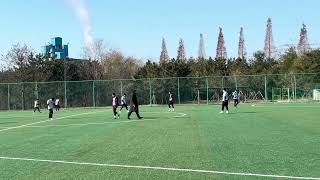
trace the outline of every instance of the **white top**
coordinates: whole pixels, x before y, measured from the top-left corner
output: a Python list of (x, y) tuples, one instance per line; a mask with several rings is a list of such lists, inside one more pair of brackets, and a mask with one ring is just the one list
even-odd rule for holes
[(223, 96), (222, 101), (227, 101), (228, 99), (228, 95), (227, 91), (223, 91)]
[(55, 103), (56, 106), (59, 105), (59, 99), (57, 99), (56, 98)]
[(121, 98), (121, 102), (122, 106), (123, 104), (127, 104), (127, 97), (126, 96), (122, 96)]
[(37, 100), (34, 101), (34, 106), (35, 108), (39, 107), (39, 101)]
[(53, 101), (51, 100), (53, 99), (49, 99), (48, 101), (47, 99), (48, 110), (55, 108), (54, 107), (55, 102)]
[(236, 99), (234, 100), (238, 99), (238, 94), (235, 90), (235, 92), (233, 92), (233, 99)]
[(112, 105), (115, 106), (117, 105), (116, 101), (116, 97), (113, 97), (112, 101)]

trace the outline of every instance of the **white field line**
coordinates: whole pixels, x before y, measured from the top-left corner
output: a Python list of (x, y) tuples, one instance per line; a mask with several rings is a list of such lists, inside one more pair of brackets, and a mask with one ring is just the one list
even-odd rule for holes
[[(139, 122), (150, 121), (159, 121), (156, 119), (144, 119), (142, 120), (132, 120), (122, 121), (106, 122), (87, 123), (77, 123), (73, 124), (57, 125), (48, 125), (36, 126), (30, 125), (24, 127), (26, 128), (39, 128), (56, 127), (63, 127), (78, 126), (82, 126), (95, 125), (112, 124), (129, 123)], [(187, 115), (184, 113), (178, 113), (176, 113), (181, 115), (179, 116), (173, 116), (176, 118), (183, 117)]]
[(269, 105), (263, 105), (255, 104), (254, 108), (255, 107), (265, 107), (270, 108), (268, 107), (272, 108), (276, 107), (279, 108), (277, 107), (284, 108), (319, 108), (318, 104), (317, 106), (302, 106), (304, 105), (298, 106), (293, 105), (291, 106), (283, 105), (271, 106), (273, 105), (267, 106)]
[[(9, 127), (4, 129), (1, 129), (0, 132), (2, 132), (14, 129), (23, 128), (25, 127), (34, 125), (47, 122), (52, 122), (52, 120), (43, 120), (45, 121), (40, 121), (32, 123), (22, 125), (13, 127)], [(68, 118), (78, 116), (90, 114), (93, 114), (101, 112), (105, 112), (106, 110), (104, 111), (100, 111), (85, 113), (78, 114), (62, 117), (54, 119), (57, 120), (64, 119)]]
[(171, 113), (179, 114), (179, 116), (172, 116), (175, 118), (185, 117), (187, 114), (185, 113), (171, 112), (141, 112), (139, 113), (146, 114), (144, 113), (158, 114), (168, 113), (173, 114)]
[[(147, 121), (159, 121), (156, 119), (144, 119), (142, 120), (131, 120), (123, 121), (105, 122), (87, 123), (77, 123), (73, 124), (57, 125), (50, 125), (34, 126), (35, 124), (24, 125), (23, 127), (26, 128), (39, 128), (56, 127), (62, 127), (79, 126), (97, 125), (110, 124), (128, 123), (140, 122)], [(177, 113), (175, 113), (180, 115), (178, 116), (174, 116), (174, 118), (179, 118), (184, 117), (188, 114), (184, 113)], [(161, 113), (159, 112), (143, 112), (146, 113)], [(7, 129), (11, 128), (15, 128), (13, 127), (6, 127)], [(67, 117), (62, 117), (65, 118), (71, 117), (69, 116)], [(40, 121), (43, 122), (47, 122), (48, 120), (46, 121)], [(1, 133), (1, 128), (0, 131)], [(102, 110), (101, 112), (103, 112)], [(91, 114), (93, 114), (92, 112)], [(60, 119), (62, 119), (61, 117)]]
[(310, 180), (320, 180), (320, 178), (310, 177), (300, 177), (292, 176), (276, 175), (262, 174), (250, 173), (228, 172), (222, 171), (202, 170), (196, 169), (176, 168), (164, 167), (142, 166), (129, 165), (109, 164), (99, 163), (77, 162), (72, 161), (52, 160), (46, 160), (40, 159), (24, 158), (4, 157), (0, 157), (0, 159), (5, 160), (30, 161), (33, 162), (54, 163), (59, 164), (84, 165), (89, 166), (112, 167), (123, 168), (140, 169), (159, 170), (166, 171), (187, 172), (197, 173), (216, 174), (234, 176), (244, 176), (259, 177), (276, 178), (289, 179)]

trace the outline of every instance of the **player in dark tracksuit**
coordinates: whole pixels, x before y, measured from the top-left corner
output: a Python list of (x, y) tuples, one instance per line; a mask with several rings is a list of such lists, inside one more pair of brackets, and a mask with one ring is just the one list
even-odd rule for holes
[(169, 107), (169, 111), (173, 111), (172, 112), (175, 110), (174, 107), (174, 102), (173, 93), (172, 95), (171, 91), (169, 91), (169, 101), (168, 105)]
[(137, 97), (136, 90), (134, 90), (132, 97), (131, 103), (130, 110), (128, 114), (128, 118), (130, 121), (130, 117), (133, 111), (134, 112), (135, 112), (139, 120), (140, 119), (144, 118), (140, 116), (139, 111), (139, 106)]
[(112, 95), (112, 105), (113, 109), (114, 119), (120, 118), (119, 114), (117, 113), (118, 103), (118, 98), (115, 94), (114, 92)]

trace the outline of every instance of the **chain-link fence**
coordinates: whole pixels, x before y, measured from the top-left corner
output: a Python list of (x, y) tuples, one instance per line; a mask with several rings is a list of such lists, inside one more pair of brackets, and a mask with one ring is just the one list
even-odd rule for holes
[(111, 105), (112, 93), (116, 93), (119, 97), (124, 93), (128, 94), (129, 100), (133, 90), (136, 90), (141, 104), (167, 104), (168, 100), (168, 92), (171, 91), (174, 95), (176, 104), (205, 104), (218, 103), (221, 99), (222, 89), (226, 87), (230, 95), (237, 89), (240, 96), (240, 101), (244, 102), (263, 101), (312, 101), (313, 89), (320, 89), (320, 73), (311, 73), (307, 74), (289, 74), (267, 75), (226, 76), (200, 77), (161, 78), (129, 80), (109, 80), (87, 81), (59, 82), (38, 82), (16, 83), (4, 83), (0, 84), (0, 110), (23, 110), (33, 108), (33, 103), (38, 97), (43, 107), (48, 99), (53, 98), (60, 99), (61, 106), (66, 108), (73, 107), (102, 107)]

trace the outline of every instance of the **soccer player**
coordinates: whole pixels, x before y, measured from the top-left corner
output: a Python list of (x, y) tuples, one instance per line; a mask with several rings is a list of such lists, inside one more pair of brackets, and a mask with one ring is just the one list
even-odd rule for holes
[(237, 90), (235, 90), (232, 95), (233, 95), (234, 105), (235, 108), (237, 108), (237, 106), (239, 103), (239, 96)]
[(52, 99), (47, 100), (47, 104), (49, 112), (49, 120), (53, 120), (53, 109), (55, 105), (55, 98), (50, 98)]
[(117, 113), (118, 103), (118, 98), (115, 94), (114, 92), (112, 95), (112, 105), (113, 109), (114, 119), (120, 118), (119, 114)]
[(222, 105), (222, 111), (220, 112), (221, 114), (224, 113), (225, 108), (226, 110), (227, 115), (229, 113), (228, 108), (228, 94), (226, 90), (226, 88), (223, 89)]
[(36, 112), (36, 110), (40, 113), (41, 113), (40, 108), (40, 104), (39, 99), (36, 99), (34, 102), (34, 112)]
[(55, 105), (56, 111), (59, 111), (60, 109), (60, 100), (58, 99), (55, 100)]
[(169, 101), (168, 105), (169, 107), (169, 111), (170, 111), (174, 112), (175, 108), (174, 110), (174, 104), (173, 93), (172, 95), (171, 91), (169, 91)]
[(133, 93), (131, 103), (130, 110), (128, 114), (128, 118), (130, 121), (130, 117), (133, 111), (134, 112), (135, 112), (138, 118), (139, 119), (141, 119), (144, 118), (139, 115), (139, 106), (137, 97), (136, 90), (134, 90)]
[(129, 111), (128, 112), (127, 101), (127, 97), (125, 92), (121, 98), (121, 105), (120, 114), (122, 110), (124, 107), (125, 107), (128, 113)]

